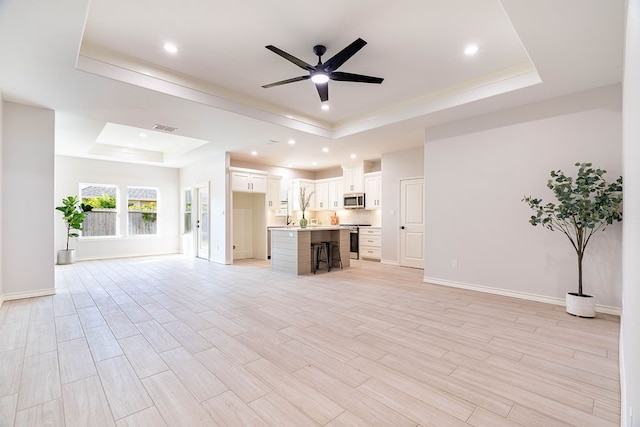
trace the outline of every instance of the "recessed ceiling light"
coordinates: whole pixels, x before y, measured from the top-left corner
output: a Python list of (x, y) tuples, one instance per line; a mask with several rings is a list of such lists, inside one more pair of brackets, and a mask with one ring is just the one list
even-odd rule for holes
[(480, 47), (479, 45), (475, 44), (470, 44), (472, 45), (468, 45), (464, 50), (464, 53), (469, 56), (474, 55), (479, 51)]
[(177, 53), (178, 51), (178, 50), (177, 46), (171, 43), (165, 43), (163, 47), (164, 47), (164, 50), (169, 53)]
[(355, 159), (357, 157), (355, 153), (353, 153), (350, 155), (351, 159)]
[(255, 155), (257, 155), (257, 151), (251, 151), (251, 155), (257, 156)]
[(289, 145), (293, 145), (297, 142), (293, 139), (289, 139), (288, 142)]
[(288, 164), (287, 167), (291, 168), (294, 166), (292, 164)]
[(317, 164), (318, 163), (314, 161), (313, 163), (312, 161), (312, 166), (316, 166)]
[(321, 150), (325, 153), (328, 153), (329, 152), (329, 148), (328, 147), (325, 147)]
[(147, 134), (145, 133), (139, 133), (139, 137), (142, 138), (146, 138), (147, 136)]
[(328, 104), (324, 103), (321, 105), (321, 109), (325, 111), (327, 111), (331, 108), (330, 107)]

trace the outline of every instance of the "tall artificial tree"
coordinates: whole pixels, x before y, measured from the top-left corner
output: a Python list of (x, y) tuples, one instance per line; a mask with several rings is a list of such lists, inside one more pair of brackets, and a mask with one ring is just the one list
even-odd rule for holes
[(566, 176), (561, 170), (551, 171), (547, 186), (555, 195), (557, 203), (548, 203), (544, 204), (542, 200), (530, 196), (524, 197), (523, 201), (534, 210), (534, 214), (530, 217), (529, 222), (534, 226), (540, 225), (552, 231), (561, 231), (570, 241), (577, 255), (578, 261), (578, 295), (583, 296), (582, 266), (585, 250), (593, 235), (615, 222), (622, 221), (622, 176), (618, 177), (614, 182), (608, 183), (604, 177), (606, 170), (592, 167), (592, 163), (574, 163), (579, 168), (575, 178)]

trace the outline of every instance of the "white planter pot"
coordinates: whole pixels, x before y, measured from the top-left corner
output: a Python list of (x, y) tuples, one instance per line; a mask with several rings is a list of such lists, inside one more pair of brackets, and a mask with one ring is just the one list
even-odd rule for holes
[(70, 249), (68, 250), (59, 250), (57, 254), (57, 264), (60, 265), (64, 265), (73, 264), (75, 261), (75, 249)]
[(596, 304), (595, 297), (589, 295), (585, 295), (579, 296), (573, 293), (566, 293), (566, 309), (567, 313), (577, 316), (582, 317), (589, 317), (587, 318), (595, 317), (596, 311)]

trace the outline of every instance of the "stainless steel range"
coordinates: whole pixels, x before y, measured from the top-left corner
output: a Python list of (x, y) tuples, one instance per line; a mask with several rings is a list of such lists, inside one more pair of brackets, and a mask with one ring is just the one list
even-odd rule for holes
[(350, 231), (350, 258), (358, 260), (359, 258), (359, 228), (363, 226), (369, 226), (372, 224), (340, 224), (340, 227), (344, 228), (348, 228)]

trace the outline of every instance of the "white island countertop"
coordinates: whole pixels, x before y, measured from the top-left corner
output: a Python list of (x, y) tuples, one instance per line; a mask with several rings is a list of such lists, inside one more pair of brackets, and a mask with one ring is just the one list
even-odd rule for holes
[(338, 230), (343, 229), (339, 226), (308, 226), (304, 228), (297, 226), (292, 226), (286, 227), (269, 227), (269, 230), (274, 231), (274, 230), (293, 231), (317, 231), (334, 230)]

